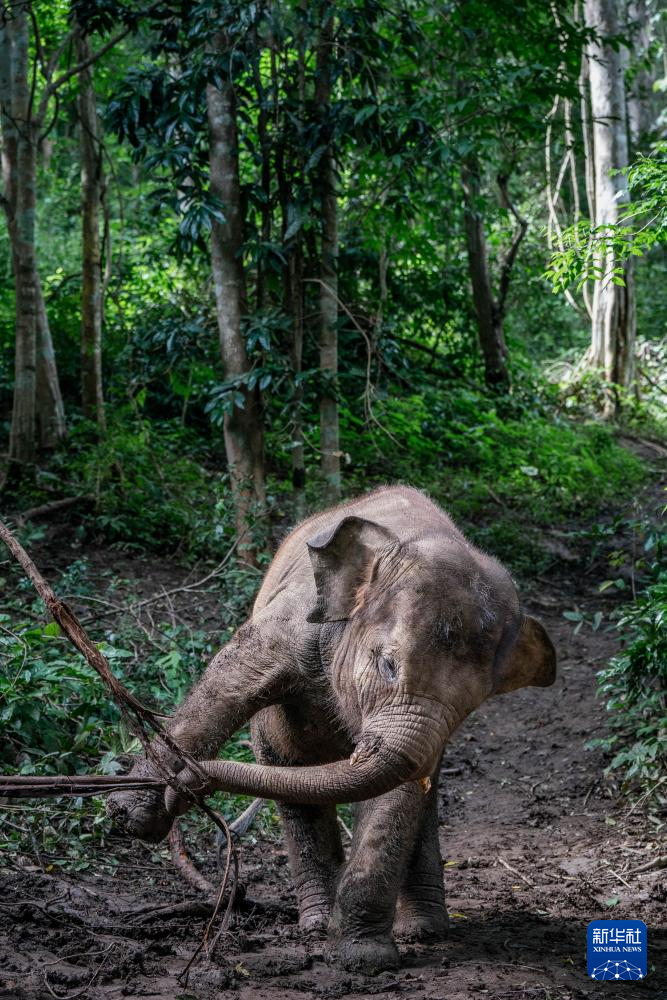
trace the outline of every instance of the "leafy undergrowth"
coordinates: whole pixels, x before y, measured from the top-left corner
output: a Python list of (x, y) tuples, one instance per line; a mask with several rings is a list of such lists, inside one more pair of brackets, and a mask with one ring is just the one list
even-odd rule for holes
[[(0, 725), (4, 737), (0, 745), (0, 770), (24, 774), (115, 773), (129, 763), (129, 754), (140, 749), (139, 741), (129, 731), (98, 677), (53, 623), (45, 624), (42, 604), (11, 560), (0, 559), (3, 586), (11, 595), (0, 614)], [(113, 672), (145, 704), (162, 714), (170, 714), (201, 674), (204, 665), (246, 615), (257, 584), (258, 572), (238, 563), (187, 597), (190, 605), (183, 618), (163, 602), (142, 604), (141, 579), (125, 579), (112, 569), (95, 569), (85, 557), (76, 559), (52, 582), (58, 595), (69, 601), (96, 639)], [(0, 845), (12, 849), (36, 845), (40, 854), (57, 860), (52, 863), (87, 867), (89, 846), (105, 846), (110, 830), (102, 800), (63, 799), (56, 802), (2, 805), (0, 817), (3, 834)], [(241, 731), (222, 749), (226, 758), (252, 760), (247, 731)], [(218, 808), (224, 815), (235, 816), (248, 802), (242, 797), (219, 796)], [(22, 542), (31, 549), (42, 540), (43, 531), (27, 528), (22, 534)], [(275, 821), (271, 809), (262, 821), (268, 830)], [(198, 611), (208, 627), (197, 624)], [(182, 577), (183, 571), (174, 567), (175, 577)]]
[[(362, 490), (364, 482), (407, 482), (425, 489), (453, 515), (474, 542), (506, 562), (518, 578), (529, 579), (547, 565), (551, 558), (540, 542), (541, 530), (571, 519), (590, 521), (602, 512), (621, 508), (645, 483), (650, 473), (642, 459), (619, 444), (612, 429), (599, 421), (574, 419), (561, 415), (557, 401), (544, 396), (499, 401), (471, 390), (453, 389), (446, 393), (432, 391), (406, 398), (379, 400), (374, 413), (378, 422), (371, 436), (362, 434), (362, 424), (348, 413), (343, 413), (343, 439), (350, 452), (353, 483)], [(356, 484), (354, 472), (357, 468), (365, 470)]]
[(609, 713), (609, 736), (591, 742), (592, 746), (600, 746), (612, 754), (608, 772), (620, 774), (627, 787), (634, 785), (642, 790), (642, 799), (649, 808), (666, 809), (667, 803), (667, 569), (664, 562), (667, 549), (667, 528), (644, 521), (634, 527), (641, 544), (638, 562), (644, 578), (644, 586), (635, 600), (622, 608), (616, 622), (622, 644), (621, 650), (598, 675), (599, 694), (605, 699)]

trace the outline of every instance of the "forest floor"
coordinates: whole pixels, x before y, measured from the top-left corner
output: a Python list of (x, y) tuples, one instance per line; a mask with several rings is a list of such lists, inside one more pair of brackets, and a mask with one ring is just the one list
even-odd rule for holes
[[(576, 552), (568, 552), (524, 594), (526, 607), (544, 622), (559, 652), (559, 678), (552, 689), (529, 689), (489, 701), (459, 730), (447, 748), (440, 787), (441, 839), (451, 919), (450, 938), (436, 945), (400, 944), (402, 969), (372, 977), (343, 972), (324, 963), (321, 939), (306, 939), (299, 930), (286, 856), (279, 839), (257, 830), (245, 839), (238, 853), (247, 899), (210, 959), (194, 965), (187, 987), (176, 979), (203, 935), (205, 906), (163, 857), (145, 845), (109, 838), (107, 848), (121, 860), (114, 871), (103, 856), (85, 871), (63, 870), (28, 856), (8, 858), (0, 872), (0, 998), (10, 1000), (139, 997), (149, 1000), (207, 1000), (230, 992), (241, 1000), (286, 1000), (306, 996), (333, 998), (378, 996), (501, 1000), (568, 1000), (605, 997), (613, 990), (615, 1000), (667, 1000), (667, 871), (636, 871), (656, 856), (661, 833), (655, 823), (602, 778), (605, 761), (597, 750), (585, 750), (586, 741), (605, 732), (605, 709), (595, 691), (595, 674), (617, 648), (616, 634), (584, 625), (577, 635), (562, 613), (576, 606), (590, 616), (618, 598), (598, 592), (599, 576), (583, 572)], [(649, 975), (640, 983), (593, 983), (586, 973), (586, 926), (595, 919), (643, 919), (649, 928)], [(214, 851), (201, 843), (197, 861), (216, 882)]]

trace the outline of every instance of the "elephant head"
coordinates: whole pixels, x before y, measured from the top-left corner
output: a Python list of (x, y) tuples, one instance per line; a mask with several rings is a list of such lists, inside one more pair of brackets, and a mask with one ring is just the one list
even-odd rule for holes
[[(554, 682), (556, 661), (554, 648), (541, 624), (520, 612), (517, 593), (509, 575), (496, 561), (472, 548), (454, 526), (445, 532), (441, 523), (405, 542), (391, 529), (357, 516), (347, 516), (307, 541), (316, 594), (313, 605), (303, 613), (307, 623), (320, 625), (319, 649), (355, 748), (348, 760), (311, 767), (263, 766), (220, 760), (205, 761), (202, 765), (211, 789), (305, 803), (353, 801), (372, 798), (410, 780), (427, 778), (434, 772), (447, 739), (462, 720), (488, 697), (529, 685), (546, 686)], [(201, 787), (201, 781), (186, 768), (178, 778), (190, 788)], [(166, 803), (171, 812), (181, 811), (186, 805), (169, 789)]]

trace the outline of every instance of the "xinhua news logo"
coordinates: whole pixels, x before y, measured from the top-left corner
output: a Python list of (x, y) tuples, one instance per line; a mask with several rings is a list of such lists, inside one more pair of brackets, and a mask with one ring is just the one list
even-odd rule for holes
[(595, 980), (622, 981), (643, 979), (647, 973), (647, 929), (644, 922), (637, 920), (594, 920), (589, 923), (587, 933), (587, 970), (590, 977)]

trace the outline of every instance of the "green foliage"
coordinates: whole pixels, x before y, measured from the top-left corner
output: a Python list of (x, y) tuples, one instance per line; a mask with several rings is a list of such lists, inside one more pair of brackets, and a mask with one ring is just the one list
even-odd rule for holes
[[(6, 773), (39, 774), (99, 772), (115, 774), (139, 747), (98, 676), (60, 633), (57, 625), (26, 623), (26, 607), (36, 617), (44, 615), (40, 600), (32, 600), (31, 587), (11, 565), (8, 578), (2, 581), (10, 595), (0, 615), (0, 725), (4, 737), (0, 745), (0, 769)], [(204, 665), (245, 616), (257, 585), (257, 571), (231, 564), (224, 576), (211, 579), (204, 592), (197, 590), (188, 598), (190, 605), (204, 597), (218, 606), (213, 630), (191, 626), (182, 620), (163, 620), (156, 609), (151, 627), (139, 621), (132, 605), (141, 598), (128, 581), (103, 572), (107, 587), (100, 599), (100, 578), (93, 578), (87, 560), (80, 558), (63, 570), (55, 589), (76, 607), (109, 608), (115, 623), (105, 629), (93, 626), (91, 634), (105, 637), (98, 643), (114, 673), (145, 704), (164, 714), (170, 714), (201, 674)], [(87, 847), (92, 843), (101, 847), (110, 829), (101, 800), (83, 807), (82, 800), (68, 799), (24, 810), (14, 806), (0, 807), (0, 821), (9, 820), (6, 835), (8, 845), (30, 851), (39, 838), (39, 850), (60, 856), (53, 863), (88, 867)], [(247, 731), (240, 731), (222, 750), (226, 757), (248, 761)], [(219, 808), (226, 814), (240, 811), (242, 799), (219, 796)], [(12, 810), (20, 813), (24, 825), (17, 828)], [(31, 540), (24, 532), (22, 541), (29, 546)]]
[(641, 461), (617, 444), (611, 430), (595, 422), (581, 424), (556, 414), (546, 393), (541, 400), (527, 403), (519, 398), (501, 404), (479, 391), (457, 388), (442, 390), (426, 389), (423, 394), (378, 400), (374, 411), (377, 423), (371, 438), (353, 432), (360, 426), (348, 411), (343, 414), (344, 441), (355, 466), (375, 470), (394, 480), (416, 482), (446, 498), (450, 508), (468, 518), (478, 506), (488, 505), (489, 499), (522, 508), (539, 525), (585, 510), (592, 512), (611, 500), (625, 496), (639, 485), (645, 475)]
[(219, 556), (230, 546), (234, 533), (227, 475), (207, 471), (204, 462), (206, 455), (195, 435), (175, 421), (148, 421), (138, 409), (143, 397), (140, 393), (134, 409), (126, 408), (115, 413), (104, 438), (91, 444), (85, 425), (73, 437), (63, 458), (70, 482), (79, 491), (94, 500), (94, 512), (86, 522), (94, 533), (127, 548), (169, 551), (191, 556), (203, 552)]
[(667, 551), (667, 533), (664, 528), (645, 523), (632, 526), (643, 538), (643, 551), (639, 565), (650, 582), (634, 602), (624, 608), (617, 622), (623, 645), (622, 649), (598, 675), (599, 693), (605, 698), (610, 715), (611, 735), (591, 743), (612, 752), (609, 770), (619, 772), (627, 783), (638, 785), (646, 797), (654, 796), (656, 802), (665, 801), (664, 777), (667, 769), (667, 571), (664, 558)]
[(667, 243), (667, 142), (658, 142), (650, 156), (640, 155), (632, 165), (620, 172), (627, 177), (628, 186), (634, 197), (630, 203), (621, 205), (619, 223), (596, 226), (588, 221), (579, 222), (565, 231), (562, 236), (562, 248), (553, 254), (545, 276), (551, 280), (554, 291), (563, 291), (575, 283), (578, 289), (589, 280), (625, 285), (623, 263), (632, 257), (642, 257), (657, 244)]

